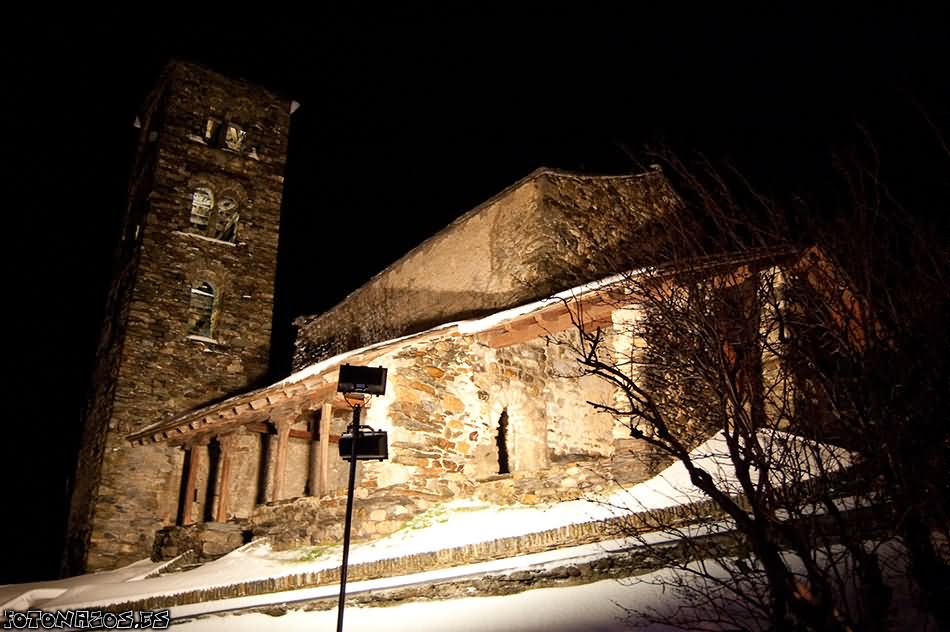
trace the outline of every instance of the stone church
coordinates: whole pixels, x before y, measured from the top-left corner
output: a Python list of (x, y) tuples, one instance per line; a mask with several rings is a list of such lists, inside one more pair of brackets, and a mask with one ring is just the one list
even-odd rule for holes
[[(387, 393), (369, 401), (363, 422), (389, 432), (389, 460), (359, 464), (354, 538), (388, 535), (436, 504), (464, 496), (501, 504), (555, 502), (601, 489), (607, 479), (629, 484), (649, 478), (667, 464), (586, 402), (610, 400), (611, 391), (594, 377), (575, 377), (571, 355), (549, 339), (569, 332), (576, 322), (607, 326), (630, 316), (607, 299), (610, 275), (651, 262), (650, 245), (680, 201), (661, 172), (596, 177), (541, 168), (476, 207), (399, 259), (326, 313), (297, 319), (293, 374), (274, 384), (258, 387), (267, 369), (284, 170), (291, 101), (257, 87), (188, 63), (170, 63), (140, 115), (141, 134), (95, 378), (73, 492), (65, 566), (72, 573), (116, 567), (151, 555), (169, 557), (190, 549), (207, 558), (222, 554), (253, 537), (268, 536), (276, 547), (341, 540), (347, 466), (335, 452), (351, 411), (335, 390), (341, 363), (388, 367)], [(581, 314), (568, 301), (544, 300), (559, 292), (584, 306)]]

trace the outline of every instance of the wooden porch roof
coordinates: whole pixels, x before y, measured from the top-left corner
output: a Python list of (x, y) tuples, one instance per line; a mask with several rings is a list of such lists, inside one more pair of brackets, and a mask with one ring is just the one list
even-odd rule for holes
[(481, 320), (490, 322), (490, 326), (479, 327), (480, 321), (467, 321), (463, 332), (457, 323), (451, 323), (405, 337), (378, 343), (366, 348), (344, 353), (311, 366), (281, 381), (183, 414), (169, 420), (153, 424), (128, 435), (127, 439), (134, 444), (165, 442), (179, 443), (200, 434), (218, 434), (237, 426), (263, 422), (274, 416), (316, 409), (328, 401), (339, 407), (347, 406), (336, 392), (338, 367), (345, 362), (366, 364), (401, 344), (413, 343), (432, 338), (470, 333), (479, 341), (491, 347), (504, 347), (569, 329), (577, 318), (587, 326), (609, 323), (614, 306), (606, 300), (606, 291), (590, 291), (569, 300), (554, 299), (507, 311), (514, 312), (509, 316), (502, 312)]

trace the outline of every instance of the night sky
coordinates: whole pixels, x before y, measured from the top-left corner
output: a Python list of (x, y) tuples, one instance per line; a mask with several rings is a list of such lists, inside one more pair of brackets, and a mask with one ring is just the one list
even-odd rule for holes
[(8, 400), (4, 519), (29, 567), (21, 560), (0, 561), (0, 582), (53, 576), (58, 558), (67, 484), (79, 435), (79, 409), (88, 384), (135, 137), (132, 121), (162, 65), (173, 55), (264, 85), (303, 104), (292, 120), (283, 210), (274, 341), (275, 376), (287, 371), (294, 316), (321, 312), (453, 219), (541, 165), (594, 173), (625, 173), (651, 161), (643, 146), (660, 145), (733, 163), (764, 188), (780, 195), (827, 186), (832, 153), (860, 138), (860, 125), (876, 140), (887, 171), (913, 196), (920, 173), (950, 173), (924, 114), (950, 138), (949, 28), (942, 15), (761, 9), (754, 13), (675, 6), (663, 11), (570, 11), (547, 4), (519, 4), (519, 13), (451, 2), (453, 9), (316, 9), (310, 17), (267, 18), (265, 5), (204, 15), (63, 21), (12, 19), (13, 36), (4, 38), (6, 101), (18, 112), (6, 119), (5, 174), (15, 193), (6, 209), (10, 329)]

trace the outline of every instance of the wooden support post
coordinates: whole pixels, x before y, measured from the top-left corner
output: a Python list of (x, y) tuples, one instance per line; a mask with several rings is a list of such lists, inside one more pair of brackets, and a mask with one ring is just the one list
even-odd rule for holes
[(319, 431), (318, 427), (319, 421), (314, 413), (311, 419), (309, 428), (310, 436), (308, 458), (308, 494), (312, 497), (318, 497), (322, 495), (322, 491), (319, 487), (319, 443), (318, 439)]
[(273, 493), (273, 500), (277, 501), (282, 499), (285, 479), (288, 442), (293, 419), (289, 418), (281, 418), (274, 421), (277, 431), (277, 446), (275, 462), (275, 467)]
[(275, 432), (264, 435), (265, 440), (267, 443), (267, 459), (265, 465), (266, 470), (265, 474), (264, 503), (270, 503), (277, 499), (275, 492), (277, 481), (276, 455), (278, 450), (278, 436)]
[(318, 488), (320, 497), (329, 493), (328, 476), (330, 430), (333, 408), (332, 403), (327, 402), (323, 405), (320, 416), (319, 439), (319, 465)]
[(228, 514), (230, 495), (230, 476), (232, 453), (237, 437), (233, 434), (216, 436), (220, 451), (217, 480), (215, 518), (215, 522), (227, 522)]
[(204, 447), (196, 443), (192, 443), (186, 447), (185, 476), (185, 482), (181, 502), (182, 507), (181, 516), (181, 525), (188, 525), (192, 523), (192, 515), (195, 502), (196, 479), (201, 461), (200, 457)]

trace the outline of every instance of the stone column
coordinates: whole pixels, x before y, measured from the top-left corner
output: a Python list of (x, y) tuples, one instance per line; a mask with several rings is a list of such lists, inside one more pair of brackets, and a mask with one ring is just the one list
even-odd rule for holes
[(332, 416), (332, 405), (328, 402), (323, 404), (320, 414), (319, 422), (313, 424), (310, 448), (310, 470), (309, 475), (311, 496), (321, 497), (328, 493), (328, 470), (330, 423)]
[[(645, 330), (645, 314), (642, 307), (630, 304), (615, 310), (612, 315), (613, 332), (609, 333), (609, 348), (612, 362), (619, 366), (626, 366), (626, 373), (632, 383), (642, 388), (647, 384), (644, 368), (648, 349), (647, 341), (643, 337)], [(611, 402), (620, 410), (630, 407), (623, 389), (615, 388)], [(629, 437), (629, 431), (625, 426), (615, 423), (613, 427), (613, 439), (625, 439)], [(645, 425), (640, 428), (645, 432), (650, 434), (651, 428)]]
[(785, 298), (785, 276), (779, 268), (773, 267), (759, 272), (759, 295), (765, 299), (760, 306), (760, 326), (758, 341), (761, 347), (762, 385), (764, 404), (764, 413), (770, 424), (781, 429), (787, 429), (795, 415), (794, 404), (794, 392), (788, 367), (785, 361), (788, 350), (784, 341), (790, 332), (786, 331), (788, 313)]
[(318, 497), (322, 495), (322, 491), (319, 486), (319, 442), (318, 438), (319, 434), (319, 421), (316, 414), (312, 413), (309, 425), (310, 437), (308, 456), (308, 468), (307, 491), (308, 495), (312, 497)]
[(270, 500), (274, 501), (281, 500), (283, 496), (286, 466), (288, 441), (291, 427), (294, 421), (292, 417), (286, 417), (282, 416), (272, 420), (277, 430), (276, 445), (276, 454), (273, 462), (274, 464), (272, 495)]
[(320, 464), (319, 487), (322, 491), (322, 495), (329, 493), (328, 471), (330, 454), (329, 450), (331, 426), (333, 410), (331, 402), (328, 402), (323, 405), (321, 412), (320, 425)]
[(220, 451), (220, 456), (218, 462), (218, 469), (215, 494), (215, 508), (214, 517), (216, 522), (227, 522), (230, 496), (230, 479), (231, 461), (237, 438), (234, 434), (216, 436)]
[(192, 515), (195, 502), (196, 480), (197, 474), (200, 467), (200, 459), (203, 448), (195, 442), (184, 446), (186, 457), (183, 475), (184, 475), (184, 488), (181, 500), (181, 515), (180, 526), (188, 525), (192, 523)]

